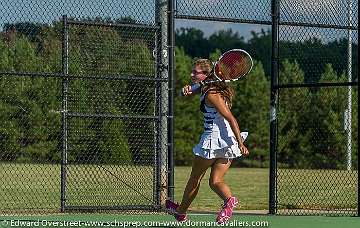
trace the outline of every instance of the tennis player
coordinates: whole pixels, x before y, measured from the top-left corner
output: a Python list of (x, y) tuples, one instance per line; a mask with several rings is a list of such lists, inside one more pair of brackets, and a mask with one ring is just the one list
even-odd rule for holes
[[(184, 191), (182, 201), (180, 205), (169, 200), (166, 201), (166, 207), (175, 217), (178, 221), (183, 222), (187, 220), (187, 211), (190, 205), (196, 196), (200, 187), (200, 183), (208, 168), (212, 167), (209, 182), (210, 188), (225, 202), (217, 216), (216, 221), (220, 224), (227, 222), (232, 215), (233, 209), (238, 205), (238, 200), (231, 192), (229, 187), (224, 181), (224, 176), (229, 168), (233, 159), (240, 157), (242, 155), (248, 155), (249, 151), (243, 142), (248, 134), (241, 134), (237, 121), (230, 111), (234, 92), (225, 82), (217, 82), (202, 86), (200, 91), (191, 92), (191, 86), (187, 85), (183, 89), (184, 96), (190, 96), (201, 92), (200, 103), (200, 109), (204, 115), (204, 131), (198, 144), (193, 148), (194, 158), (192, 166), (192, 171)], [(212, 62), (207, 59), (200, 59), (196, 61), (191, 74), (192, 83), (196, 83), (207, 79), (211, 79), (215, 76), (211, 74)]]

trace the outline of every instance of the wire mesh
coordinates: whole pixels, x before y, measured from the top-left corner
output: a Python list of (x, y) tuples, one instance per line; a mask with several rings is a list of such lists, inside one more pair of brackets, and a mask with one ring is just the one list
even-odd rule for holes
[(72, 21), (69, 27), (69, 60), (71, 63), (69, 73), (78, 76), (89, 77), (101, 74), (103, 77), (110, 76), (116, 77), (133, 75), (131, 77), (155, 77), (155, 71), (154, 50), (156, 50), (156, 40), (157, 30), (150, 26), (138, 27), (129, 27), (132, 25), (137, 26), (131, 21), (130, 25), (106, 26), (108, 24), (75, 24), (78, 22)]
[[(288, 59), (291, 63), (296, 61), (304, 72), (304, 81), (291, 80), (292, 83), (315, 83), (319, 81), (328, 63), (335, 70), (338, 75), (346, 74), (349, 60), (348, 55), (349, 35), (349, 31), (345, 29), (321, 28), (298, 26), (292, 26), (282, 25), (279, 29), (279, 54), (282, 60)], [(357, 63), (358, 53), (358, 39), (357, 41), (358, 32), (356, 31), (350, 30), (351, 48), (352, 52), (351, 60), (352, 74), (351, 81), (357, 81), (358, 75), (358, 67)], [(323, 80), (323, 82), (347, 82), (348, 78), (339, 77), (337, 78)], [(281, 81), (288, 78), (279, 78), (279, 84), (286, 84), (288, 81)]]
[(0, 128), (0, 189), (0, 210), (5, 213), (23, 212), (36, 212), (55, 211), (59, 208), (60, 186), (60, 162), (61, 158), (59, 152), (60, 147), (59, 140), (61, 137), (61, 116), (59, 111), (61, 108), (61, 81), (56, 78), (30, 77), (7, 75), (2, 75), (0, 79), (0, 117), (1, 121)]
[(282, 0), (280, 3), (280, 22), (299, 23), (304, 23), (310, 26), (318, 25), (335, 26), (353, 26), (354, 28), (358, 26), (358, 0), (332, 0), (318, 1)]
[(76, 117), (69, 120), (69, 140), (67, 184), (67, 206), (89, 207), (100, 208), (105, 206), (110, 207), (127, 207), (143, 205), (151, 206), (155, 204), (154, 195), (154, 179), (155, 173), (154, 166), (156, 162), (154, 156), (156, 147), (154, 143), (155, 122), (145, 119), (107, 119), (99, 118), (83, 119)]
[[(357, 216), (358, 166), (358, 140), (357, 136), (358, 124), (357, 116), (358, 104), (356, 87), (351, 88), (352, 101), (351, 126), (347, 124), (348, 119), (345, 113), (347, 107), (349, 87), (341, 87), (297, 88), (291, 88), (281, 89), (279, 93), (278, 132), (278, 148), (277, 159), (278, 163), (277, 178), (277, 208), (279, 214), (300, 215), (317, 215), (321, 214), (341, 216), (348, 215)], [(350, 129), (351, 140), (347, 141)], [(327, 74), (337, 75), (329, 70)], [(285, 74), (285, 69), (281, 75)]]
[[(149, 209), (160, 202), (159, 190), (166, 187), (166, 161), (160, 159), (165, 157), (166, 119), (167, 92), (166, 81), (160, 79), (160, 46), (165, 46), (166, 40), (160, 32), (157, 1), (122, 1), (104, 0), (100, 1), (64, 0), (45, 1), (30, 0), (20, 1), (16, 0), (0, 2), (0, 105), (0, 198), (0, 210), (7, 213), (59, 211), (61, 198), (67, 209), (122, 210)], [(285, 87), (291, 84), (293, 88), (279, 88), (277, 198), (278, 214), (302, 214), (355, 215), (358, 203), (357, 124), (357, 89), (353, 86), (358, 80), (358, 0), (307, 1), (280, 1), (279, 60), (283, 65), (279, 77), (279, 85)], [(198, 0), (176, 0), (176, 18), (268, 24), (272, 23), (271, 1)], [(322, 83), (343, 83), (335, 87), (323, 87)], [(66, 172), (61, 183), (59, 173), (65, 168)], [(67, 15), (68, 23), (65, 28), (62, 15)], [(352, 74), (350, 80), (348, 75), (350, 58)], [(347, 57), (350, 43), (352, 52), (351, 57)], [(351, 159), (347, 156), (351, 144)], [(352, 87), (346, 85), (349, 80)]]
[[(271, 68), (280, 67), (276, 88), (272, 92), (278, 94), (278, 114), (271, 117), (278, 117), (275, 135), (278, 141), (275, 147), (277, 165), (276, 178), (272, 179), (275, 183), (277, 213), (296, 215), (358, 215), (358, 153), (357, 102), (358, 62), (358, 0), (296, 1), (214, 1), (176, 0), (176, 19), (189, 19), (261, 24), (271, 24), (277, 29), (278, 41), (272, 40), (272, 47), (280, 52), (270, 60), (277, 63)], [(279, 6), (279, 20), (277, 25), (276, 7)]]
[(157, 167), (160, 160), (162, 137), (168, 133), (160, 125), (161, 111), (166, 110), (167, 100), (163, 100), (161, 90), (167, 83), (167, 79), (160, 79), (159, 73), (160, 23), (156, 22), (156, 1), (87, 1), (75, 0), (71, 1), (57, 0), (48, 2), (32, 0), (24, 1), (6, 1), (0, 3), (0, 121), (0, 212), (5, 213), (40, 213), (59, 212), (63, 210), (94, 210), (99, 211), (114, 210), (129, 211), (134, 214), (138, 210), (153, 210), (159, 207), (159, 192), (164, 183), (166, 173)]
[(194, 19), (198, 19), (226, 21), (251, 21), (261, 23), (271, 23), (271, 0), (262, 1), (264, 0), (248, 0), (244, 1), (230, 0), (207, 0), (203, 1), (193, 0), (176, 0), (176, 13), (175, 17), (180, 18)]
[(279, 96), (277, 166), (277, 210), (278, 214), (301, 215), (331, 215), (340, 216), (357, 215), (358, 211), (358, 101), (357, 89), (358, 73), (358, 35), (357, 28), (358, 24), (357, 9), (357, 1), (335, 1), (330, 0), (324, 2), (280, 1), (279, 52), (280, 71), (278, 81), (282, 88), (278, 90)]

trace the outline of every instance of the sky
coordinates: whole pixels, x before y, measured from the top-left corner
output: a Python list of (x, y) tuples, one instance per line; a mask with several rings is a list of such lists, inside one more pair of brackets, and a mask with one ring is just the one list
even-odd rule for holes
[(185, 28), (189, 28), (194, 27), (203, 31), (204, 32), (204, 36), (207, 37), (216, 32), (220, 30), (226, 30), (231, 29), (236, 32), (238, 32), (240, 36), (243, 36), (245, 40), (247, 40), (251, 38), (251, 31), (257, 32), (257, 33), (261, 31), (262, 29), (266, 31), (267, 30), (271, 30), (271, 26), (267, 25), (251, 24), (242, 24), (227, 22), (215, 22), (209, 21), (193, 20), (181, 19), (177, 19), (175, 22), (175, 28), (177, 29), (182, 27)]
[[(50, 23), (61, 18), (64, 14), (78, 18), (99, 16), (104, 17), (109, 17), (113, 19), (126, 16), (130, 16), (140, 22), (153, 24), (155, 20), (155, 0), (5, 0), (0, 2), (0, 29), (6, 23), (22, 22), (27, 21), (43, 23)], [(271, 21), (270, 7), (271, 9), (271, 0), (176, 0), (177, 15), (190, 15), (216, 17), (227, 17), (237, 19), (241, 19), (267, 21)], [(345, 11), (347, 13), (348, 0), (281, 0), (281, 21), (288, 21), (294, 20), (299, 22), (330, 23), (345, 25), (348, 21)], [(194, 27), (202, 30), (206, 37), (217, 31), (230, 28), (237, 32), (246, 39), (251, 38), (251, 31), (259, 32), (262, 29), (270, 29), (269, 25), (241, 24), (226, 22), (219, 22), (178, 19), (175, 22), (176, 28), (185, 27)], [(352, 13), (353, 23), (358, 22), (358, 0), (351, 0), (352, 4)], [(328, 31), (324, 31), (318, 30), (317, 36), (329, 36)]]
[[(63, 14), (67, 14), (69, 16), (74, 16), (78, 18), (85, 17), (94, 17), (98, 16), (105, 17), (118, 18), (129, 15), (141, 22), (149, 23), (153, 23), (155, 19), (154, 10), (155, 12), (155, 0), (126, 0), (121, 1), (117, 0), (52, 0), (48, 1), (42, 0), (9, 0), (0, 2), (0, 25), (2, 28), (4, 24), (10, 22), (20, 22), (28, 21), (44, 23), (50, 23), (55, 20), (59, 20)], [(185, 27), (195, 27), (203, 30), (206, 36), (208, 36), (218, 30), (232, 28), (232, 29), (240, 32), (245, 37), (250, 37), (250, 31), (260, 31), (263, 26), (248, 24), (242, 25), (231, 23), (225, 23), (191, 20), (182, 20), (180, 19), (175, 21), (176, 28)], [(186, 0), (177, 0), (185, 5), (181, 6), (189, 9), (186, 4)], [(199, 1), (193, 10), (199, 11), (200, 4)], [(215, 0), (206, 0), (211, 1)]]

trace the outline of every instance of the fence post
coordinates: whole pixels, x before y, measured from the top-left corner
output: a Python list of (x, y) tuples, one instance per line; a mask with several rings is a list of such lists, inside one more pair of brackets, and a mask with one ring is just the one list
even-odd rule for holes
[[(166, 175), (168, 170), (167, 159), (168, 153), (168, 104), (168, 97), (169, 93), (168, 88), (168, 84), (161, 82), (160, 89), (160, 103), (161, 109), (159, 110), (160, 120), (160, 142), (159, 149), (160, 151), (158, 161), (158, 179), (158, 186), (160, 205), (163, 205), (167, 196), (168, 175)], [(155, 21), (160, 27), (160, 40), (158, 50), (158, 59), (160, 63), (158, 63), (159, 77), (163, 79), (168, 79), (168, 55), (167, 42), (168, 31), (167, 24), (168, 16), (167, 18), (168, 8), (167, 0), (156, 0), (155, 5), (156, 3), (156, 16)]]
[[(346, 167), (349, 172), (352, 168), (352, 113), (352, 87), (350, 84), (348, 87), (347, 105), (347, 109), (345, 111), (345, 130), (347, 134), (347, 144)], [(348, 38), (348, 53), (347, 70), (348, 82), (351, 83), (352, 81), (352, 28), (351, 30), (352, 22), (352, 4), (351, 0), (348, 0), (348, 24), (349, 28), (347, 32)]]
[(269, 184), (269, 214), (276, 214), (276, 175), (277, 169), (276, 167), (277, 163), (276, 158), (277, 136), (277, 112), (276, 108), (277, 102), (277, 96), (278, 72), (278, 39), (279, 17), (279, 0), (272, 0), (271, 10), (272, 20), (272, 44), (271, 67), (271, 86), (270, 109), (270, 161)]
[(68, 31), (67, 16), (63, 14), (63, 29), (62, 52), (62, 71), (63, 75), (62, 86), (62, 137), (61, 172), (61, 212), (65, 212), (66, 200), (66, 175), (67, 155), (67, 151), (68, 147), (67, 138), (68, 133), (67, 124), (68, 100)]
[(168, 113), (168, 198), (174, 200), (174, 141), (174, 87), (175, 89), (174, 82), (174, 46), (175, 42), (174, 35), (174, 0), (169, 0), (168, 3), (168, 106), (169, 104)]
[[(357, 172), (358, 190), (358, 195), (357, 200), (358, 198), (357, 207), (358, 211), (357, 212), (358, 217), (360, 217), (360, 176), (359, 171), (360, 161), (359, 146), (357, 149)], [(357, 85), (357, 102), (359, 102), (360, 96), (359, 92), (360, 90), (360, 83), (358, 78)], [(360, 131), (358, 126), (357, 133), (357, 139), (359, 140), (360, 135)], [(358, 108), (357, 113), (358, 111), (357, 121), (359, 121), (359, 114), (360, 110), (359, 105), (358, 103)]]

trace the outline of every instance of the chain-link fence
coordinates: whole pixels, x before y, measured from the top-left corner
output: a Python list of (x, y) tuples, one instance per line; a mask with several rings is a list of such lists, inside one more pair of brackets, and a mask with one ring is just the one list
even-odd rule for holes
[(47, 2), (34, 0), (0, 2), (0, 197), (0, 209), (2, 213), (67, 211), (72, 210), (157, 210), (168, 192), (171, 198), (172, 178), (172, 94), (171, 67), (172, 44), (167, 32), (173, 32), (173, 27), (165, 19), (172, 19), (172, 12), (167, 3), (175, 3), (175, 18), (227, 22), (272, 25), (272, 57), (266, 65), (272, 64), (270, 120), (270, 213), (306, 215), (310, 214), (359, 215), (358, 140), (358, 0), (297, 1), (271, 0), (264, 1), (208, 0), (103, 1), (57, 0)]
[[(319, 214), (336, 215), (359, 215), (358, 180), (358, 61), (358, 0), (296, 1), (277, 0), (259, 1), (236, 1), (230, 0), (220, 1), (208, 0), (204, 1), (188, 0), (176, 0), (176, 19), (206, 20), (225, 22), (263, 24), (272, 26), (272, 57), (266, 60), (272, 65), (270, 80), (271, 84), (270, 128), (270, 176), (269, 207), (270, 213), (301, 215)], [(254, 49), (247, 50), (252, 53), (257, 51)]]
[(342, 215), (358, 215), (358, 209), (358, 59), (358, 34), (357, 1), (341, 1), (329, 0), (311, 2), (295, 1), (280, 1), (279, 8), (280, 12), (278, 45), (280, 67), (278, 81), (278, 129), (276, 203), (277, 213), (284, 214), (307, 215), (311, 214)]
[(166, 39), (163, 38), (166, 25), (164, 17), (158, 14), (165, 5), (159, 6), (159, 1), (114, 1), (110, 0), (94, 1), (70, 1), (58, 0), (49, 2), (30, 0), (26, 1), (1, 1), (0, 6), (0, 142), (0, 209), (1, 213), (42, 212), (80, 210), (158, 210), (166, 195), (167, 173), (167, 151), (163, 149), (167, 139), (166, 115), (168, 103), (166, 91), (168, 82), (163, 65), (162, 53)]

